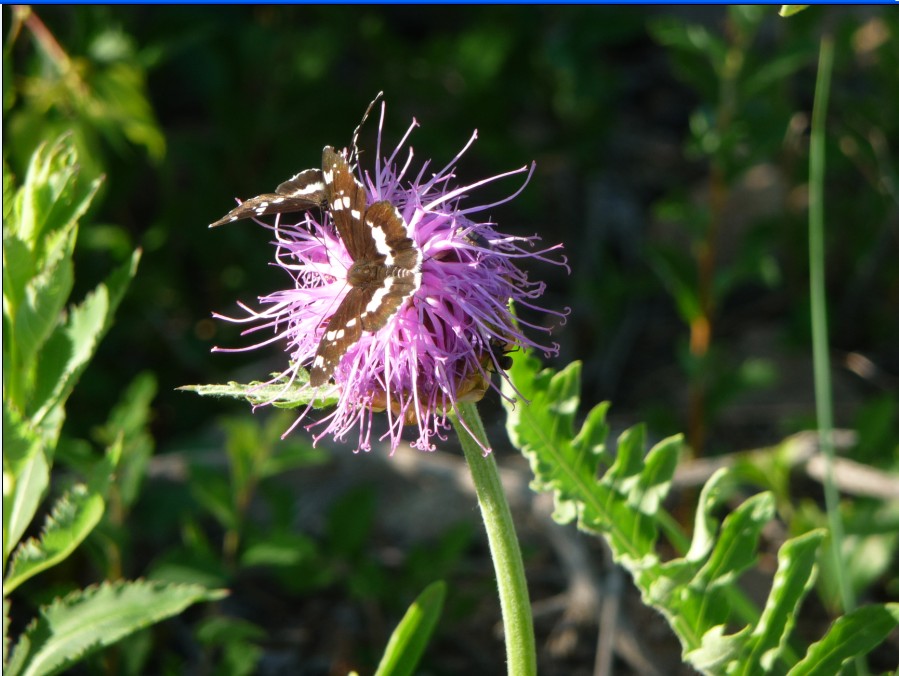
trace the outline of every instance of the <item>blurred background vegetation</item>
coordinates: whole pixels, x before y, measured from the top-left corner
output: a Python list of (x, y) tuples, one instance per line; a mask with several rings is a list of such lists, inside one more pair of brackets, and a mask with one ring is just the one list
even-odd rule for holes
[[(324, 144), (347, 145), (364, 108), (380, 89), (387, 99), (385, 142), (390, 148), (414, 117), (422, 124), (412, 137), (417, 159), (446, 164), (477, 127), (480, 138), (457, 168), (460, 182), (468, 183), (536, 160), (535, 177), (520, 197), (488, 214), (504, 230), (564, 242), (573, 272), (535, 266), (530, 275), (547, 281), (546, 305), (573, 308), (569, 322), (553, 330), (562, 347), (557, 364), (583, 360), (586, 402), (613, 401), (611, 422), (622, 427), (645, 419), (654, 438), (684, 430), (698, 457), (768, 446), (815, 423), (809, 328), (807, 225), (808, 138), (819, 36), (833, 33), (836, 58), (828, 128), (826, 209), (828, 287), (837, 426), (857, 430), (856, 460), (887, 469), (899, 465), (899, 185), (895, 158), (899, 147), (899, 15), (877, 7), (820, 7), (783, 20), (772, 7), (140, 7), (46, 6), (21, 16), (4, 6), (4, 159), (20, 178), (36, 145), (73, 129), (86, 173), (107, 175), (94, 211), (83, 220), (76, 256), (76, 299), (140, 245), (144, 259), (112, 329), (68, 404), (67, 436), (96, 441), (108, 413), (137, 376), (150, 372), (157, 383), (150, 424), (155, 453), (148, 479), (123, 532), (105, 533), (119, 548), (126, 575), (211, 576), (213, 582), (239, 589), (237, 568), (294, 556), (274, 579), (250, 575), (250, 593), (235, 592), (227, 628), (206, 619), (204, 645), (250, 646), (284, 609), (265, 615), (277, 596), (312, 606), (344, 598), (358, 599), (377, 629), (352, 646), (319, 645), (312, 655), (342, 655), (352, 667), (375, 662), (392, 619), (427, 582), (442, 575), (463, 576), (465, 553), (478, 546), (478, 524), (464, 522), (432, 534), (430, 551), (405, 550), (400, 564), (367, 550), (380, 488), (331, 476), (337, 486), (315, 537), (298, 534), (293, 484), (267, 481), (287, 469), (350, 450), (313, 454), (302, 431), (279, 443), (291, 417), (247, 414), (245, 406), (174, 391), (181, 384), (253, 380), (285, 367), (280, 346), (238, 355), (210, 354), (210, 348), (245, 345), (238, 328), (209, 318), (283, 286), (288, 278), (268, 264), (273, 254), (267, 233), (247, 222), (211, 231), (205, 227), (241, 199), (269, 191), (296, 171), (317, 165)], [(490, 581), (488, 566), (445, 620), (463, 624)], [(248, 649), (221, 659), (235, 670), (253, 669), (260, 654)], [(254, 532), (249, 509), (264, 486), (266, 532)], [(896, 562), (885, 562), (874, 575), (896, 593)], [(484, 188), (476, 197), (484, 204), (517, 188), (504, 183)], [(109, 566), (107, 540), (80, 576)], [(180, 646), (153, 656), (157, 664), (176, 664)], [(376, 125), (370, 122), (361, 141), (370, 161)], [(485, 669), (502, 665), (500, 643), (495, 644)], [(271, 547), (246, 558), (253, 537)], [(568, 662), (556, 673), (577, 673), (578, 663)], [(459, 646), (443, 637), (445, 653)], [(537, 576), (536, 590), (553, 581)]]

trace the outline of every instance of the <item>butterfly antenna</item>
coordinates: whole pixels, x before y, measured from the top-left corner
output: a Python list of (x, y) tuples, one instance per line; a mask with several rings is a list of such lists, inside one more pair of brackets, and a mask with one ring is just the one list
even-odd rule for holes
[(355, 129), (353, 133), (350, 154), (348, 162), (353, 170), (355, 170), (355, 163), (357, 160), (359, 155), (358, 142), (361, 130), (369, 116), (371, 111), (375, 105), (383, 96), (383, 91), (380, 91), (368, 106), (359, 124)]

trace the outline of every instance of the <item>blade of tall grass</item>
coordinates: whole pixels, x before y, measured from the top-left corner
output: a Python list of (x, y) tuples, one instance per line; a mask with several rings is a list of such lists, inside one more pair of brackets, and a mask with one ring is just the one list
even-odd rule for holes
[(842, 551), (843, 541), (843, 527), (839, 510), (839, 497), (833, 475), (834, 447), (832, 438), (833, 424), (833, 411), (829, 353), (825, 280), (824, 198), (826, 119), (833, 63), (833, 42), (831, 36), (824, 36), (821, 41), (811, 128), (809, 169), (809, 255), (812, 339), (817, 424), (822, 453), (825, 459), (824, 493), (831, 536), (830, 540), (833, 558), (837, 565), (836, 573), (844, 612), (851, 612), (855, 606), (854, 594), (848, 582)]

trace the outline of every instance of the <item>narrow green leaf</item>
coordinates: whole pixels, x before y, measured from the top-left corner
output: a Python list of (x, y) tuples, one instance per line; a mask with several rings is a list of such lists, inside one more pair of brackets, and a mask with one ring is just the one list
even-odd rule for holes
[(42, 441), (4, 401), (3, 408), (3, 557), (4, 563), (33, 519), (44, 493), (49, 483), (50, 465), (47, 451)]
[(427, 645), (439, 619), (446, 594), (446, 584), (442, 580), (431, 584), (423, 591), (409, 608), (397, 627), (392, 634), (376, 672), (376, 676), (406, 676), (413, 673)]
[(223, 590), (211, 590), (198, 586), (157, 583), (139, 580), (108, 583), (75, 592), (40, 609), (39, 615), (29, 626), (13, 649), (8, 667), (9, 676), (44, 676), (58, 672), (70, 666), (87, 655), (112, 644), (135, 631), (177, 614), (196, 602), (219, 600), (228, 594)]
[(278, 532), (253, 540), (248, 541), (243, 548), (240, 560), (241, 566), (295, 567), (305, 561), (309, 560), (317, 554), (316, 544), (314, 540), (307, 536), (292, 532)]
[(230, 482), (219, 472), (210, 468), (201, 466), (191, 466), (190, 492), (194, 499), (226, 529), (238, 529), (240, 518), (236, 508)]
[(811, 646), (805, 657), (788, 672), (788, 676), (828, 676), (839, 673), (846, 662), (854, 658), (863, 656), (882, 642), (899, 624), (899, 602), (863, 606), (837, 619), (822, 639)]
[(30, 538), (21, 544), (13, 556), (4, 584), (5, 593), (10, 593), (28, 579), (65, 559), (85, 538), (101, 519), (105, 506), (102, 496), (90, 490), (83, 484), (78, 484), (57, 501), (51, 513), (47, 518), (41, 534), (39, 538)]
[(111, 413), (106, 423), (97, 436), (100, 442), (110, 446), (118, 443), (121, 447), (122, 460), (116, 472), (116, 482), (119, 487), (123, 506), (130, 507), (137, 498), (142, 480), (154, 448), (154, 440), (148, 430), (151, 414), (151, 405), (157, 391), (156, 377), (151, 372), (142, 372), (132, 381)]
[(746, 569), (755, 562), (757, 545), (763, 526), (773, 518), (775, 509), (774, 498), (771, 493), (767, 492), (750, 497), (725, 518), (721, 531), (708, 561), (699, 572), (693, 584), (702, 590), (729, 585)]
[(754, 643), (751, 654), (741, 666), (741, 673), (748, 675), (763, 672), (768, 673), (783, 654), (802, 602), (814, 584), (815, 578), (814, 571), (817, 553), (826, 531), (819, 529), (791, 539), (784, 543), (778, 553), (778, 567), (765, 608), (753, 632)]

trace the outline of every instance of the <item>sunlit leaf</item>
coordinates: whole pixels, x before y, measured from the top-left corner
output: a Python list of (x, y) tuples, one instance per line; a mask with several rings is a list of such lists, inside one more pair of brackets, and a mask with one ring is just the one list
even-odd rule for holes
[(376, 676), (406, 676), (413, 674), (439, 619), (446, 594), (446, 585), (442, 580), (431, 584), (423, 591), (409, 608), (392, 635), (376, 672)]
[(810, 5), (782, 5), (779, 11), (780, 16), (786, 18), (794, 15), (806, 9)]
[(57, 327), (42, 351), (36, 380), (32, 419), (38, 422), (54, 408), (63, 404), (97, 348), (100, 340), (111, 325), (114, 313), (136, 271), (140, 256), (140, 250), (136, 250), (129, 261), (116, 270), (78, 305), (71, 309), (65, 323)]
[(801, 603), (813, 586), (815, 579), (814, 570), (817, 552), (826, 532), (822, 530), (815, 530), (785, 542), (778, 552), (778, 568), (773, 580), (766, 606), (753, 632), (753, 645), (751, 654), (745, 661), (740, 672), (749, 676), (754, 673), (769, 672), (783, 653), (795, 622)]
[(209, 385), (186, 385), (176, 389), (193, 392), (202, 396), (227, 397), (245, 400), (253, 405), (270, 404), (279, 408), (294, 408), (305, 406), (314, 401), (315, 408), (322, 408), (335, 404), (339, 398), (335, 387), (326, 387), (315, 390), (305, 386), (308, 379), (291, 383), (282, 380), (280, 376), (275, 376), (275, 380), (268, 382), (253, 381), (245, 385), (230, 380), (227, 384)]
[(13, 556), (10, 567), (4, 582), (6, 593), (10, 593), (22, 583), (35, 575), (65, 559), (84, 539), (101, 519), (104, 509), (103, 497), (82, 484), (78, 484), (70, 491), (59, 499), (45, 522), (41, 535), (37, 538), (30, 538), (21, 544)]
[(172, 585), (142, 581), (119, 581), (77, 591), (40, 609), (38, 617), (29, 626), (15, 645), (5, 672), (11, 675), (33, 676), (57, 673), (89, 654), (114, 643), (131, 633), (179, 613), (194, 603), (222, 599), (227, 592), (188, 585)]
[(788, 672), (788, 676), (827, 676), (841, 672), (842, 666), (849, 660), (866, 655), (871, 650), (882, 642), (899, 624), (899, 603), (889, 603), (861, 607), (835, 620), (824, 638), (812, 645), (804, 658)]
[(4, 563), (33, 519), (45, 491), (49, 483), (50, 463), (47, 450), (41, 438), (23, 422), (5, 400), (3, 406), (3, 556)]

